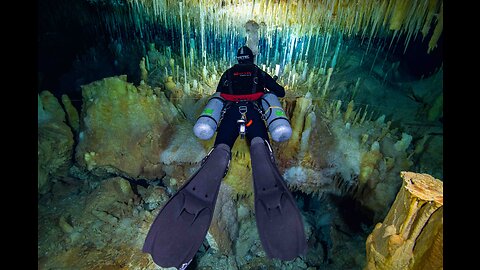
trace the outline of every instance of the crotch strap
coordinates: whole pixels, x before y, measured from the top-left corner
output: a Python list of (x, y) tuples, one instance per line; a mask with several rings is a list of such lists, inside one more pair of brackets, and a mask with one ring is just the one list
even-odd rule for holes
[(246, 115), (247, 111), (247, 107), (246, 105), (243, 105), (239, 106), (239, 111), (241, 115), (241, 118), (238, 120), (237, 121), (238, 124), (240, 124), (239, 130), (240, 138), (243, 139), (245, 138), (246, 128), (246, 124), (247, 120)]

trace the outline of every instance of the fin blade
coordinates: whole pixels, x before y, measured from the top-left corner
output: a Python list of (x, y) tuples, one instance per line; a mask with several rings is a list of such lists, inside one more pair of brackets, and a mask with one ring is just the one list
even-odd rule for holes
[(224, 172), (221, 168), (226, 168), (230, 158), (230, 150), (228, 146), (219, 145), (217, 151), (214, 150), (202, 166), (191, 178), (163, 207), (152, 224), (144, 242), (143, 252), (150, 253), (154, 262), (161, 267), (174, 267), (179, 268), (186, 267), (191, 261), (197, 252), (204, 240), (212, 220), (216, 201), (221, 182), (224, 176)]
[(255, 202), (255, 214), (257, 223), (257, 227), (261, 242), (267, 255), (272, 258), (277, 258), (283, 260), (292, 260), (306, 252), (307, 246), (302, 217), (294, 199), (276, 166), (271, 159), (269, 151), (264, 141), (253, 138), (251, 145), (252, 170), (254, 182)]

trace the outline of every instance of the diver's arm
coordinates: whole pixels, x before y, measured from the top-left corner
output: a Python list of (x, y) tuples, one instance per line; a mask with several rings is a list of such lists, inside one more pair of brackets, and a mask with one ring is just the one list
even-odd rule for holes
[(268, 73), (262, 71), (264, 74), (265, 83), (265, 87), (270, 91), (274, 93), (277, 97), (283, 97), (285, 96), (285, 92), (284, 87), (283, 87), (276, 82)]
[(223, 73), (217, 86), (216, 92), (221, 92), (225, 89), (224, 86), (225, 82), (227, 79), (227, 75), (228, 69), (227, 71)]

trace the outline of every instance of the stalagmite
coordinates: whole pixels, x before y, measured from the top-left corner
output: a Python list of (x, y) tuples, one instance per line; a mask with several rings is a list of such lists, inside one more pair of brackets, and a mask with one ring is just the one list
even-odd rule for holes
[(145, 58), (145, 62), (146, 70), (149, 71), (151, 70), (150, 61), (148, 55), (146, 55)]
[(208, 71), (206, 67), (207, 66), (203, 66), (202, 73), (202, 78), (206, 83), (208, 76)]
[(313, 84), (315, 80), (314, 78), (316, 75), (315, 67), (312, 67), (314, 68), (310, 71), (307, 81), (307, 86), (309, 92), (313, 86)]
[(175, 68), (175, 60), (172, 58), (170, 58), (169, 63), (171, 70), (171, 75), (173, 76)]
[(287, 156), (296, 154), (299, 149), (302, 132), (303, 132), (306, 115), (312, 104), (312, 101), (308, 93), (306, 97), (301, 97), (296, 100), (296, 103), (291, 121), (292, 125), (292, 137), (288, 140), (285, 152)]
[(334, 112), (333, 110), (332, 117), (334, 119), (336, 119), (340, 112), (341, 104), (342, 106), (342, 101), (340, 100), (338, 100), (335, 105)]
[(352, 125), (353, 125), (357, 124), (361, 116), (361, 112), (362, 108), (361, 108), (357, 111), (353, 111), (353, 112), (354, 117), (353, 115)]
[(378, 167), (378, 162), (382, 159), (383, 155), (380, 151), (380, 146), (378, 141), (376, 141), (372, 143), (372, 144), (369, 151), (364, 153), (363, 154), (361, 158), (360, 168), (359, 181), (359, 185), (362, 186), (366, 184), (370, 177), (373, 173)]
[(142, 57), (142, 58), (139, 65), (141, 73), (141, 80), (145, 82), (147, 81), (148, 76), (148, 72), (146, 68), (145, 57)]
[(367, 114), (368, 105), (366, 105), (364, 112), (359, 122), (359, 124), (361, 124), (365, 121)]
[(321, 95), (321, 97), (325, 97), (327, 93), (330, 80), (333, 70), (333, 68), (329, 68), (328, 70), (327, 77), (323, 91)]
[(368, 237), (366, 242), (367, 258), (367, 264), (364, 270), (374, 270), (379, 269), (392, 270), (415, 269), (422, 270), (443, 268), (443, 182), (427, 174), (421, 174), (410, 172), (401, 172), (403, 184), (391, 208), (383, 222), (376, 225), (374, 230)]
[(308, 151), (309, 147), (310, 147), (309, 140), (312, 129), (312, 127), (314, 127), (316, 123), (316, 116), (314, 112), (313, 111), (307, 114), (305, 118), (304, 130), (302, 133), (300, 144), (299, 160), (303, 159)]
[(344, 115), (344, 122), (348, 122), (349, 121), (353, 111), (354, 105), (354, 103), (352, 99), (348, 104), (347, 107), (347, 109)]
[(308, 67), (308, 63), (305, 63), (305, 66), (301, 76), (301, 80), (304, 81), (305, 81), (307, 77)]
[(180, 80), (179, 69), (179, 65), (176, 65), (176, 81), (179, 82)]
[(198, 82), (195, 78), (193, 81), (192, 87), (194, 91), (195, 89), (195, 91), (198, 90)]

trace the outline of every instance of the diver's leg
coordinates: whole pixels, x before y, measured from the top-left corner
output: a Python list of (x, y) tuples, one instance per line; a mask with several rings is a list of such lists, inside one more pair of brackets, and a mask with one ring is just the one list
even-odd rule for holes
[(221, 122), (218, 128), (217, 133), (214, 144), (215, 146), (222, 143), (228, 145), (232, 149), (234, 144), (236, 140), (239, 135), (239, 126), (237, 123), (237, 121), (241, 116), (236, 106), (232, 105), (225, 113)]

